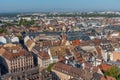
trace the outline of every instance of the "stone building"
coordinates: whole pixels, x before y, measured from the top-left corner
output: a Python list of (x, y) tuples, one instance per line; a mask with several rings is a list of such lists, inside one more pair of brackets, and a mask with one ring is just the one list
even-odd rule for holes
[(47, 68), (48, 66), (51, 62), (49, 54), (44, 51), (43, 51), (39, 53), (38, 56), (38, 65), (40, 65), (40, 67)]
[(2, 63), (3, 61), (2, 66), (4, 66), (4, 67), (6, 71), (4, 75), (3, 73), (1, 77), (2, 79), (3, 80), (41, 80), (41, 70), (42, 70), (39, 66), (35, 66), (34, 63), (34, 59), (32, 54), (24, 49), (20, 46), (16, 46), (17, 45), (13, 46), (9, 46), (11, 47), (7, 46), (3, 47), (5, 50), (3, 54), (1, 55), (0, 60)]

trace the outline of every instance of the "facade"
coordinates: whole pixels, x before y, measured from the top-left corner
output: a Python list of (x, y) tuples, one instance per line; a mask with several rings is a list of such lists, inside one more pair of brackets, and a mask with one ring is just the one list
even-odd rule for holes
[(116, 52), (112, 52), (110, 56), (111, 61), (114, 61), (115, 62), (120, 60), (120, 52), (118, 51), (114, 51)]
[(49, 53), (47, 53), (44, 51), (43, 51), (39, 53), (38, 56), (38, 65), (40, 65), (40, 67), (47, 68), (51, 62), (50, 58), (48, 54)]
[(83, 70), (80, 68), (76, 68), (69, 65), (65, 64), (61, 62), (59, 62), (55, 64), (52, 68), (52, 73), (53, 77), (52, 75), (53, 80), (68, 80), (74, 78), (78, 79), (79, 80), (79, 79), (82, 80), (85, 74), (83, 73), (85, 73), (84, 70)]
[(7, 52), (3, 54), (3, 56), (8, 66), (8, 71), (9, 73), (13, 73), (25, 70), (31, 68), (35, 67), (34, 66), (33, 62), (33, 58), (31, 54), (30, 55), (27, 51), (23, 50), (22, 50), (18, 53), (11, 53)]
[(8, 51), (5, 52), (2, 56), (3, 59), (6, 63), (3, 64), (7, 70), (7, 73), (3, 75), (2, 76), (2, 80), (40, 80), (40, 75), (41, 75), (40, 71), (39, 67), (40, 68), (39, 66), (34, 66), (34, 62), (33, 59), (34, 61), (32, 54), (23, 49), (21, 49), (15, 53), (12, 53)]
[(1, 76), (1, 79), (4, 80), (43, 80), (42, 74), (43, 76), (42, 71), (42, 69), (41, 68), (37, 66), (38, 67), (36, 67), (26, 70), (20, 72), (20, 71), (16, 73), (8, 73), (4, 75)]

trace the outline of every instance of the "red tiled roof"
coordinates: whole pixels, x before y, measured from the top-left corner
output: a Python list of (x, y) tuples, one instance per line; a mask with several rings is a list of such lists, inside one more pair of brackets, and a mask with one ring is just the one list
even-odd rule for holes
[(73, 40), (72, 43), (73, 46), (80, 46), (80, 40)]
[(109, 80), (116, 80), (116, 79), (110, 76), (106, 76), (106, 79)]
[(107, 64), (102, 64), (99, 66), (102, 71), (106, 71), (109, 70), (112, 66)]
[(83, 76), (84, 72), (84, 70), (80, 68), (76, 68), (69, 65), (65, 64), (61, 62), (59, 62), (55, 64), (52, 68), (52, 70), (56, 70), (63, 73), (74, 76), (78, 77)]
[(74, 56), (75, 60), (79, 62), (79, 63), (83, 63), (85, 61), (80, 53), (76, 52), (75, 51)]
[(31, 27), (30, 26), (29, 30), (35, 31), (39, 29), (36, 27)]
[(103, 78), (100, 78), (100, 80), (106, 80), (105, 77), (101, 77)]
[(94, 66), (93, 68), (93, 72), (97, 72), (98, 71), (98, 67)]
[(65, 60), (64, 56), (63, 56), (59, 58), (59, 61), (61, 61)]
[(39, 57), (44, 60), (45, 59), (49, 59), (50, 58), (49, 54), (44, 51), (43, 51), (39, 53)]
[(90, 45), (91, 42), (89, 41), (81, 41), (80, 45), (82, 46), (86, 46)]
[(92, 40), (95, 45), (100, 45), (101, 41), (101, 39), (98, 39), (96, 38)]
[(3, 56), (4, 57), (9, 60), (11, 61), (12, 60), (17, 58), (21, 56), (30, 56), (30, 54), (25, 50), (24, 49), (20, 50), (18, 53), (14, 53), (6, 52), (4, 53)]
[(107, 77), (103, 77), (99, 80), (116, 80), (116, 79), (110, 76), (105, 76)]

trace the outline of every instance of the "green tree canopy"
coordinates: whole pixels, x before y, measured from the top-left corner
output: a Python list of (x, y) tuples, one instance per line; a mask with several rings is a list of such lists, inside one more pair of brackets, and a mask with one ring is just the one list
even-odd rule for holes
[(0, 31), (0, 35), (2, 33), (6, 33), (7, 31), (7, 29), (1, 29)]
[(23, 37), (22, 36), (18, 36), (19, 40), (23, 40)]
[(21, 26), (22, 25), (29, 26), (34, 24), (35, 23), (34, 20), (28, 21), (24, 19), (22, 19), (20, 20), (18, 25)]
[(120, 70), (117, 66), (113, 66), (110, 70), (104, 72), (105, 75), (107, 76), (111, 76), (115, 78), (117, 79), (115, 80), (120, 80)]
[(53, 65), (57, 63), (52, 63), (48, 65), (50, 66), (47, 67), (47, 71), (50, 72)]

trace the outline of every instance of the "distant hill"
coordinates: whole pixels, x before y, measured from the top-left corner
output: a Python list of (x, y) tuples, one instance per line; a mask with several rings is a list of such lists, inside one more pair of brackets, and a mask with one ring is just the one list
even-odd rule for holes
[(18, 15), (19, 14), (21, 13), (0, 13), (0, 17), (14, 17)]

